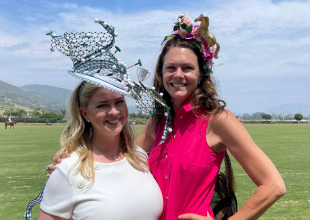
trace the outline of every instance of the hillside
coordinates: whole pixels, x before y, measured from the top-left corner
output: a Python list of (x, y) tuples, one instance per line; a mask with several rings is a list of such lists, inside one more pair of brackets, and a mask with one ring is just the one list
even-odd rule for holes
[(56, 100), (51, 100), (43, 97), (37, 94), (34, 94), (27, 92), (20, 88), (12, 85), (0, 80), (0, 100), (1, 102), (14, 104), (21, 106), (27, 107), (32, 109), (35, 108), (39, 107), (43, 110), (48, 111), (53, 111), (57, 112), (65, 108), (64, 104)]
[(19, 88), (23, 89), (25, 91), (33, 94), (43, 98), (52, 102), (57, 102), (62, 105), (65, 106), (67, 101), (68, 101), (73, 91), (72, 90), (55, 87), (44, 85), (30, 84), (32, 85), (26, 85)]

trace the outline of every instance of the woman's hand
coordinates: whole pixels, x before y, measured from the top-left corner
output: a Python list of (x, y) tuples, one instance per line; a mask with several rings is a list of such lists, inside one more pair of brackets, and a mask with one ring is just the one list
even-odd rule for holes
[(151, 116), (147, 122), (139, 136), (137, 138), (135, 142), (136, 145), (140, 147), (149, 154), (149, 153), (151, 150), (151, 148), (155, 139), (156, 133), (157, 123), (155, 118), (154, 120)]
[[(54, 164), (57, 164), (60, 164), (62, 161), (62, 157), (57, 157), (59, 158), (53, 158), (53, 162), (55, 163), (53, 164), (51, 164), (50, 164), (46, 166), (48, 169), (49, 170), (47, 175), (48, 179), (51, 175), (54, 170), (55, 172), (56, 167)], [(70, 157), (72, 155), (68, 153), (66, 158)]]
[(178, 219), (193, 220), (215, 220), (209, 215), (207, 216), (203, 216), (191, 213), (186, 213), (188, 214), (183, 214), (178, 217)]

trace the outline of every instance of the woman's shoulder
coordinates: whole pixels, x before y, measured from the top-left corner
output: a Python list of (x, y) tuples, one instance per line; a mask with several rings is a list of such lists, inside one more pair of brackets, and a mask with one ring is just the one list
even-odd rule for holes
[(244, 127), (236, 117), (230, 110), (226, 109), (223, 110), (223, 111), (217, 114), (213, 115), (211, 115), (210, 121), (208, 127), (208, 131), (222, 138), (234, 137), (242, 131), (245, 131)]
[(63, 158), (61, 163), (56, 165), (57, 168), (55, 169), (60, 168), (67, 173), (69, 172), (69, 171), (72, 167), (77, 162), (79, 157), (77, 152), (72, 152), (70, 156), (71, 157), (68, 157), (64, 159)]
[(227, 123), (231, 121), (231, 120), (235, 121), (236, 120), (238, 121), (234, 115), (230, 110), (226, 109), (225, 109), (219, 113), (210, 115), (210, 120), (219, 124)]
[(217, 114), (212, 114), (210, 117), (210, 122), (209, 128), (215, 132), (217, 131), (221, 131), (220, 133), (224, 132), (225, 130), (229, 129), (235, 125), (240, 124), (240, 123), (233, 113), (229, 110), (228, 109), (224, 109), (224, 110)]

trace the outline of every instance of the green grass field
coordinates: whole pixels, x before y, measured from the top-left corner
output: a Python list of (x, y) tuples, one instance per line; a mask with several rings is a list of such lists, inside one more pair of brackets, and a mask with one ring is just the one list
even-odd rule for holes
[[(46, 174), (44, 168), (46, 164), (50, 163), (55, 152), (60, 148), (59, 143), (60, 135), (64, 127), (49, 126), (43, 127), (16, 127), (12, 129), (5, 130), (4, 127), (0, 127), (0, 214), (0, 220), (11, 220), (24, 219), (23, 214), (30, 200), (36, 197), (46, 181)], [(310, 129), (310, 125), (246, 125), (246, 128), (256, 143), (272, 160), (280, 172), (286, 184), (287, 190), (287, 194), (283, 197), (259, 219), (286, 219), (293, 220), (310, 219), (310, 164), (310, 144), (309, 139)], [(238, 163), (233, 158), (232, 161), (237, 183), (237, 196), (240, 207), (255, 190), (255, 186), (247, 176)], [(39, 206), (37, 205), (33, 210), (33, 219), (38, 219)], [(135, 135), (138, 135), (144, 126), (134, 126)]]

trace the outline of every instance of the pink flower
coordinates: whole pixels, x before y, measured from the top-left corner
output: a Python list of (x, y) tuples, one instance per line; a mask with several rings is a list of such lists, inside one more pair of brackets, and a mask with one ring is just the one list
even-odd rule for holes
[(199, 42), (203, 41), (202, 40), (201, 36), (199, 35), (201, 34), (198, 34), (194, 33), (194, 39), (198, 41)]
[(190, 25), (191, 23), (191, 19), (186, 16), (184, 16), (183, 19), (183, 23), (187, 25)]
[(206, 59), (208, 60), (213, 58), (213, 54), (212, 51), (210, 51), (212, 52), (208, 51), (208, 44), (206, 40), (202, 40), (200, 43), (200, 46), (202, 51), (202, 55), (205, 61)]
[(185, 13), (181, 13), (179, 16), (179, 18), (181, 18), (185, 16)]
[(206, 58), (208, 59), (212, 59), (213, 55), (213, 53), (209, 52), (206, 53)]
[(206, 49), (207, 52), (208, 44), (206, 40), (202, 40), (200, 43), (201, 47)]
[(184, 36), (185, 39), (194, 39), (194, 35), (190, 33), (186, 33)]
[(211, 67), (214, 63), (212, 59), (208, 59), (207, 62), (207, 67)]
[(198, 30), (199, 25), (194, 25), (196, 26), (193, 26), (192, 32), (196, 32), (197, 28)]
[(175, 35), (180, 34), (180, 30), (173, 31), (174, 27), (174, 25), (172, 25), (172, 33), (170, 34), (177, 34)]
[(172, 31), (171, 35), (172, 34), (180, 35), (178, 34), (180, 34), (180, 30), (175, 30), (177, 31)]
[(210, 52), (215, 53), (216, 49), (217, 49), (217, 45), (215, 44), (211, 47), (210, 48)]

